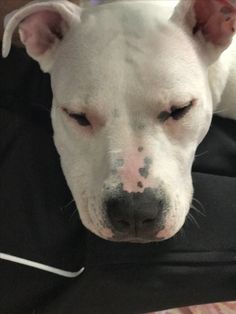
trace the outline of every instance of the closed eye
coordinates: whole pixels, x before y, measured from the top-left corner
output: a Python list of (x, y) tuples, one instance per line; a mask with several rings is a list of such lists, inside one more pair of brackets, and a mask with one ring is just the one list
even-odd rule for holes
[(187, 113), (191, 108), (193, 104), (193, 102), (192, 100), (189, 104), (183, 107), (179, 107), (173, 106), (171, 108), (171, 115), (170, 113), (171, 117), (175, 120), (178, 120), (185, 116)]
[(194, 102), (192, 101), (187, 104), (187, 105), (182, 107), (172, 106), (170, 112), (164, 111), (159, 114), (158, 118), (161, 122), (165, 122), (167, 119), (171, 118), (175, 120), (178, 120), (184, 117), (188, 112), (191, 108)]
[(81, 112), (82, 113), (75, 113), (71, 112), (64, 108), (65, 109), (63, 109), (66, 114), (71, 118), (75, 120), (79, 125), (84, 127), (91, 126), (91, 124), (87, 117), (85, 113)]

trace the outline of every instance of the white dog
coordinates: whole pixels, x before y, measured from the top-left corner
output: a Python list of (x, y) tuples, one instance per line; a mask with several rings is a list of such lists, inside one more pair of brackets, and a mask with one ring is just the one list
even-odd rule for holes
[[(6, 17), (3, 45), (3, 57), (8, 55), (14, 30), (19, 27), (20, 38), (32, 58), (38, 61), (43, 71), (50, 73), (53, 92), (52, 120), (55, 144), (60, 155), (63, 170), (85, 226), (100, 237), (115, 241), (146, 242), (163, 240), (172, 237), (183, 225), (191, 204), (193, 191), (191, 175), (191, 169), (196, 149), (208, 131), (216, 104), (225, 116), (236, 118), (236, 88), (232, 86), (236, 71), (234, 47), (231, 43), (236, 24), (236, 10), (230, 0), (181, 0), (174, 11), (173, 1), (135, 1), (119, 2), (83, 9), (65, 0), (35, 1)], [(226, 105), (222, 111), (221, 102)]]

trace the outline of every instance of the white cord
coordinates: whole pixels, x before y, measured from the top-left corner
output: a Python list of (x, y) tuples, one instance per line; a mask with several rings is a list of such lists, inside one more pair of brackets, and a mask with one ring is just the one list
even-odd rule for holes
[(65, 277), (70, 278), (74, 278), (78, 276), (83, 272), (85, 268), (83, 267), (78, 271), (77, 272), (73, 272), (67, 271), (57, 268), (53, 267), (40, 263), (29, 260), (15, 256), (3, 253), (0, 253), (0, 259), (13, 262), (31, 267), (39, 269), (45, 271), (49, 272)]

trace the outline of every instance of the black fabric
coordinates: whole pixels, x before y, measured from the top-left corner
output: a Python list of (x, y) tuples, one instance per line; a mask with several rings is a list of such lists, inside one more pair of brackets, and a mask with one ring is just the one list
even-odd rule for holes
[(236, 150), (236, 121), (214, 117), (210, 132), (199, 148), (193, 169), (193, 180), (195, 189), (194, 204), (201, 212), (190, 210), (196, 222), (189, 218), (184, 227), (173, 239), (159, 243), (142, 245), (114, 243), (100, 239), (85, 230), (80, 221), (60, 167), (59, 158), (53, 145), (50, 118), (51, 94), (49, 77), (41, 73), (37, 65), (20, 49), (14, 49), (7, 60), (0, 59), (0, 221), (0, 252), (21, 257), (70, 271), (76, 271), (85, 265), (85, 273), (74, 279), (69, 279), (0, 259), (0, 314), (60, 314), (95, 313), (134, 314), (186, 305), (236, 299), (236, 168), (235, 164)]

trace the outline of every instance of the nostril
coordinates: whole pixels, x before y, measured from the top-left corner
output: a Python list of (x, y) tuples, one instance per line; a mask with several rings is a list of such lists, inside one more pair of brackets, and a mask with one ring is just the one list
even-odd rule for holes
[(107, 212), (108, 217), (111, 224), (114, 228), (116, 231), (124, 233), (129, 233), (131, 229), (135, 228), (134, 227), (134, 218), (132, 213), (130, 213), (129, 208), (129, 204), (126, 204), (125, 200), (121, 198), (112, 198), (107, 200), (106, 200), (105, 204)]
[(117, 224), (119, 224), (119, 226), (125, 229), (130, 228), (130, 223), (129, 222), (122, 219), (118, 220), (117, 219)]
[(130, 223), (124, 220), (118, 220), (117, 222), (121, 225), (125, 227), (129, 227), (130, 225)]
[(110, 219), (112, 220), (111, 221), (114, 227), (115, 227), (117, 231), (122, 232), (128, 232), (131, 228), (132, 227), (131, 222), (127, 221), (129, 220), (122, 219), (119, 217), (114, 217)]
[(156, 219), (155, 218), (153, 219), (147, 219), (143, 220), (142, 224), (143, 223), (145, 225), (149, 225), (155, 223)]

